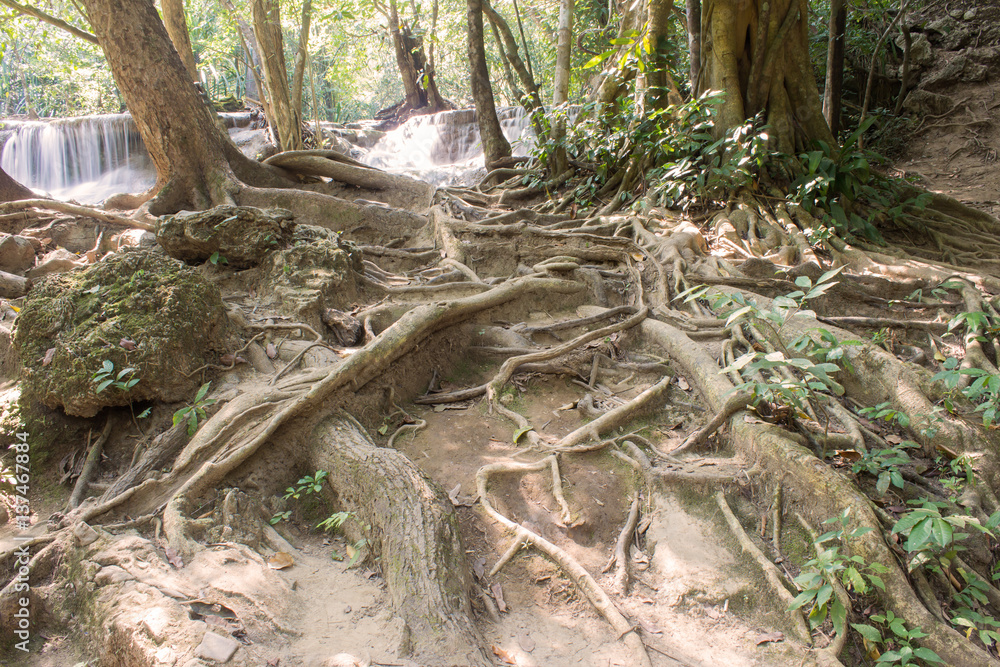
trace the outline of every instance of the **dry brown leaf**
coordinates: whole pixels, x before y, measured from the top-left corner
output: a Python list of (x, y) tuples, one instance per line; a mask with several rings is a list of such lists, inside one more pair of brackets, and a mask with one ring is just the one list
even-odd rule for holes
[(847, 461), (854, 462), (859, 460), (863, 457), (860, 453), (854, 450), (836, 450), (836, 454)]
[(268, 561), (268, 566), (272, 569), (279, 570), (287, 568), (295, 564), (294, 558), (289, 554), (285, 552), (276, 552)]
[(180, 569), (184, 566), (182, 558), (176, 550), (168, 546), (165, 550), (165, 555), (168, 562), (169, 563), (176, 568)]
[(486, 560), (483, 556), (474, 560), (472, 564), (474, 573), (476, 577), (481, 579), (485, 574), (485, 568)]
[(491, 591), (496, 602), (500, 612), (507, 612), (507, 607), (503, 595), (502, 589), (499, 583), (494, 583), (491, 587)]
[(782, 632), (777, 632), (760, 634), (755, 639), (755, 645), (759, 645), (771, 642), (780, 642), (784, 641), (785, 637)]
[(449, 492), (448, 496), (453, 505), (458, 506), (460, 503), (458, 497), (461, 490), (461, 483), (459, 483)]
[(536, 646), (535, 642), (527, 632), (525, 632), (518, 635), (517, 640), (518, 644), (522, 650), (530, 653)]
[(132, 340), (126, 338), (122, 338), (119, 343), (120, 347), (121, 347), (129, 351), (132, 351), (136, 349), (136, 343)]
[(269, 342), (266, 347), (266, 355), (271, 359), (275, 359), (278, 355), (276, 348), (274, 344)]
[(677, 384), (680, 389), (687, 391), (690, 389), (690, 386), (684, 377), (677, 377)]
[(42, 366), (46, 366), (50, 364), (54, 357), (56, 351), (55, 347), (48, 349), (45, 354), (42, 360)]
[(516, 665), (516, 661), (504, 650), (492, 644), (491, 648), (494, 655), (505, 664)]

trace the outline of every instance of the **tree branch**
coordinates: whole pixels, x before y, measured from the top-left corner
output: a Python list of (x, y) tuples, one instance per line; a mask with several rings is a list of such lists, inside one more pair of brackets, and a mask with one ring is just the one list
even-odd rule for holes
[(85, 40), (99, 46), (97, 38), (92, 34), (78, 28), (60, 19), (50, 15), (36, 8), (26, 5), (22, 5), (12, 0), (0, 0), (0, 4), (4, 5), (22, 14), (27, 15), (66, 31), (79, 38)]

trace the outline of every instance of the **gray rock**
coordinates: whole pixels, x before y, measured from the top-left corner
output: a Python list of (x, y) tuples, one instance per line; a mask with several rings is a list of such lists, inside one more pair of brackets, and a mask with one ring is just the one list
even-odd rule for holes
[(232, 658), (240, 644), (230, 637), (226, 637), (207, 631), (201, 643), (196, 650), (197, 657), (221, 663), (226, 663)]
[(35, 260), (35, 248), (30, 239), (20, 236), (15, 236), (8, 234), (0, 233), (0, 271), (4, 271), (9, 273), (20, 274), (33, 267)]
[(974, 20), (977, 16), (978, 12), (976, 8), (972, 8), (964, 12), (962, 18), (966, 21), (970, 21)]
[(80, 521), (74, 525), (72, 531), (76, 541), (79, 546), (87, 546), (96, 541), (99, 537), (99, 533), (93, 528), (84, 522)]
[(86, 260), (62, 248), (59, 248), (41, 257), (37, 265), (26, 272), (27, 277), (35, 279), (52, 274), (67, 272), (84, 266), (87, 264)]
[(161, 217), (157, 233), (157, 240), (170, 256), (186, 262), (204, 262), (217, 253), (219, 258), (224, 258), (226, 266), (237, 269), (247, 268), (259, 264), (270, 251), (287, 245), (295, 226), (292, 214), (284, 209), (272, 209), (264, 210), (251, 207), (219, 206), (205, 211), (187, 212)]
[(908, 111), (914, 114), (933, 115), (940, 115), (946, 113), (951, 109), (953, 104), (951, 98), (944, 95), (931, 92), (926, 90), (917, 89), (910, 92), (907, 96), (904, 102), (904, 108)]
[[(913, 67), (921, 68), (930, 66), (935, 60), (933, 49), (927, 35), (920, 33), (913, 33), (911, 37), (910, 62)], [(896, 40), (896, 44), (901, 50), (903, 47), (903, 39), (900, 35)]]
[(96, 575), (94, 580), (97, 585), (102, 586), (133, 580), (136, 578), (119, 566), (112, 565), (102, 568)]
[(142, 622), (142, 626), (146, 633), (158, 644), (162, 642), (167, 636), (167, 631), (171, 626), (171, 621), (167, 611), (160, 607), (155, 607), (145, 616)]

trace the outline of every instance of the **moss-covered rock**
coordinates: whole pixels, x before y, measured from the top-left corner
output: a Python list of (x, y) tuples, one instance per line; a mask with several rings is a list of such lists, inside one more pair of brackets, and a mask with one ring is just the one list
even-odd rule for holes
[[(228, 321), (219, 291), (197, 271), (154, 250), (131, 250), (112, 256), (84, 270), (54, 276), (36, 287), (29, 295), (17, 320), (14, 341), (22, 366), (22, 400), (37, 401), (75, 416), (91, 417), (107, 406), (120, 406), (145, 400), (179, 401), (193, 396), (200, 378), (186, 375), (205, 364), (211, 350), (222, 350), (228, 335)], [(109, 361), (114, 368), (108, 378), (125, 383), (138, 379), (129, 389), (110, 384), (99, 392), (94, 376)], [(136, 369), (119, 377), (122, 369)]]
[(161, 218), (157, 232), (157, 239), (169, 255), (186, 262), (203, 262), (209, 259), (216, 253), (232, 268), (242, 269), (258, 265), (272, 249), (287, 246), (295, 226), (292, 214), (284, 209), (272, 209), (264, 210), (251, 207), (219, 206), (205, 211), (183, 212)]

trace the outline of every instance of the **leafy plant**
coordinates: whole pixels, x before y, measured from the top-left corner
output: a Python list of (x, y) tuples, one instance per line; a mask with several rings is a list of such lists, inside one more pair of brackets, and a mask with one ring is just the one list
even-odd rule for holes
[[(808, 619), (812, 628), (820, 626), (829, 617), (836, 633), (841, 635), (846, 629), (847, 610), (834, 592), (833, 582), (837, 581), (848, 590), (864, 594), (874, 587), (884, 590), (884, 583), (879, 575), (888, 570), (877, 563), (867, 564), (862, 557), (842, 555), (840, 544), (820, 549), (817, 557), (804, 564), (801, 574), (793, 580), (803, 589), (788, 608), (792, 611), (809, 605)], [(814, 544), (821, 547), (829, 542), (844, 542), (870, 532), (872, 528), (862, 527), (848, 530), (850, 519), (849, 510), (845, 510), (840, 516), (829, 519), (824, 523), (838, 526), (815, 539)]]
[(969, 534), (961, 531), (968, 528), (973, 528), (984, 532), (988, 530), (974, 517), (959, 514), (943, 515), (941, 510), (948, 508), (948, 503), (919, 499), (908, 502), (919, 506), (901, 517), (892, 528), (891, 534), (906, 537), (903, 548), (912, 555), (909, 565), (910, 572), (923, 564), (936, 568), (941, 561), (951, 562), (964, 547), (958, 543), (968, 538)]
[(303, 495), (307, 495), (319, 493), (328, 474), (325, 470), (317, 470), (315, 474), (305, 476), (298, 480), (295, 485), (286, 489), (285, 499), (291, 498), (298, 499)]
[(100, 393), (109, 387), (125, 392), (129, 390), (139, 383), (140, 379), (133, 377), (137, 369), (132, 367), (123, 368), (115, 374), (115, 367), (113, 362), (109, 360), (104, 360), (101, 369), (92, 375), (92, 382), (97, 383), (96, 393)]
[(187, 432), (189, 437), (193, 436), (197, 429), (199, 421), (207, 418), (206, 408), (216, 403), (217, 399), (206, 399), (205, 396), (210, 386), (210, 382), (202, 385), (196, 394), (194, 401), (189, 405), (176, 411), (173, 415), (172, 422), (174, 426), (185, 421), (187, 422)]
[[(1000, 376), (978, 368), (961, 368), (958, 360), (952, 357), (944, 361), (943, 370), (933, 376), (932, 382), (943, 382), (947, 392), (943, 400), (945, 409), (953, 413), (957, 411), (954, 400), (956, 394), (963, 396), (975, 406), (974, 412), (981, 412), (983, 425), (989, 428), (997, 421), (997, 413), (1000, 408)], [(962, 376), (976, 378), (972, 382), (959, 390)]]
[(904, 619), (896, 616), (890, 610), (883, 614), (871, 615), (870, 620), (887, 628), (892, 634), (886, 637), (875, 627), (865, 624), (850, 624), (863, 637), (866, 643), (875, 647), (892, 648), (883, 652), (877, 660), (878, 664), (897, 665), (901, 667), (919, 667), (926, 664), (944, 664), (943, 660), (933, 651), (925, 647), (914, 646), (914, 641), (929, 636), (918, 628), (907, 629)]
[(862, 453), (862, 458), (852, 464), (852, 472), (856, 473), (863, 472), (876, 477), (876, 490), (881, 495), (885, 494), (890, 485), (903, 489), (904, 481), (897, 466), (909, 464), (911, 460), (905, 450), (909, 448), (918, 448), (917, 442), (906, 441), (891, 447), (878, 450), (870, 450)]
[(228, 264), (228, 259), (221, 255), (219, 251), (215, 251), (209, 258), (209, 262), (214, 265), (217, 266), (221, 264)]
[[(324, 530), (334, 532), (340, 531), (345, 523), (350, 520), (360, 523), (356, 513), (348, 511), (342, 511), (333, 514), (319, 523), (316, 527)], [(348, 555), (347, 567), (350, 567), (360, 560), (368, 543), (366, 539), (361, 538), (348, 545), (347, 551)], [(366, 531), (370, 531), (370, 527), (366, 524), (359, 524), (364, 527)]]

